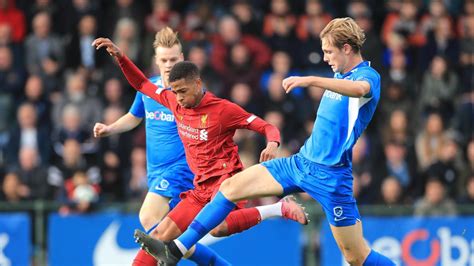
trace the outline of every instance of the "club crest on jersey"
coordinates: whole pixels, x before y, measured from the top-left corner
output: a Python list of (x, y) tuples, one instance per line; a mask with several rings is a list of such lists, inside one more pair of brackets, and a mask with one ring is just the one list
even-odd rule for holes
[(181, 115), (177, 115), (178, 118), (181, 122), (183, 120), (183, 116)]
[(207, 127), (207, 124), (208, 114), (205, 114), (201, 116), (201, 127)]

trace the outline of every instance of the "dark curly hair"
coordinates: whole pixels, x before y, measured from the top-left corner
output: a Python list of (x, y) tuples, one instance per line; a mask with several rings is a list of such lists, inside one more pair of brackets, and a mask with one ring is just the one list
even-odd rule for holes
[(182, 79), (195, 79), (199, 77), (199, 70), (197, 66), (193, 63), (189, 61), (183, 61), (174, 65), (170, 72), (169, 78), (169, 82), (173, 82)]

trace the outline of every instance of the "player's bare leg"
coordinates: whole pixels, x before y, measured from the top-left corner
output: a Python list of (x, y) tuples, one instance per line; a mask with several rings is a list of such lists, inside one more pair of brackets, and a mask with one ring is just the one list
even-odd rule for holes
[(169, 211), (169, 198), (156, 194), (157, 193), (148, 192), (141, 207), (139, 214), (140, 223), (146, 231), (150, 230), (154, 226), (162, 220)]
[(346, 261), (351, 265), (362, 265), (366, 259), (369, 254), (371, 250), (367, 243), (365, 241), (363, 237), (362, 228), (362, 224), (359, 220), (356, 224), (351, 226), (337, 227), (331, 225), (331, 229), (334, 237)]
[[(220, 188), (221, 197), (225, 197), (226, 202), (237, 202), (244, 199), (249, 199), (267, 196), (283, 195), (283, 187), (278, 183), (264, 166), (260, 165), (255, 165), (243, 171), (224, 181)], [(137, 230), (135, 233), (135, 237), (145, 250), (155, 257), (168, 264), (176, 264), (187, 251), (187, 249), (183, 250), (176, 245), (170, 245), (169, 243), (153, 239), (142, 232)], [(297, 217), (296, 220), (301, 219), (300, 215), (295, 215), (296, 212), (290, 211), (288, 216)], [(306, 217), (303, 210), (302, 211), (304, 218), (303, 223), (307, 223)], [(289, 200), (287, 202), (294, 206), (293, 201)], [(208, 210), (209, 205), (204, 208), (204, 210)], [(172, 243), (179, 243), (176, 240)]]

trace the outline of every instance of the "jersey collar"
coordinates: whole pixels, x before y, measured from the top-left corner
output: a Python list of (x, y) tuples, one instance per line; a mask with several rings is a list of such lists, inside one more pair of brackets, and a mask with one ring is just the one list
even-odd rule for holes
[(356, 71), (357, 71), (358, 68), (363, 67), (367, 67), (371, 65), (370, 61), (363, 61), (357, 65), (352, 69), (346, 73), (344, 74), (339, 73), (341, 72), (336, 73), (337, 78), (344, 78), (350, 75)]

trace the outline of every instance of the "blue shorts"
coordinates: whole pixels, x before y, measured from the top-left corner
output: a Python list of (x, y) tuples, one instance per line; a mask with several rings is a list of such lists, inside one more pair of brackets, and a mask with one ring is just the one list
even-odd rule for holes
[(189, 169), (186, 165), (173, 165), (166, 168), (159, 172), (148, 173), (148, 191), (165, 197), (170, 198), (169, 204), (170, 210), (174, 208), (180, 201), (180, 193), (193, 189), (194, 187), (193, 183), (194, 175)]
[(353, 194), (352, 183), (353, 185), (352, 169), (350, 166), (336, 167), (325, 166), (311, 161), (305, 158), (300, 154), (296, 154), (290, 157), (275, 159), (262, 163), (272, 175), (283, 187), (285, 195), (298, 192), (306, 192), (321, 204), (325, 213), (329, 223), (335, 226), (346, 226), (353, 225), (361, 218)]

